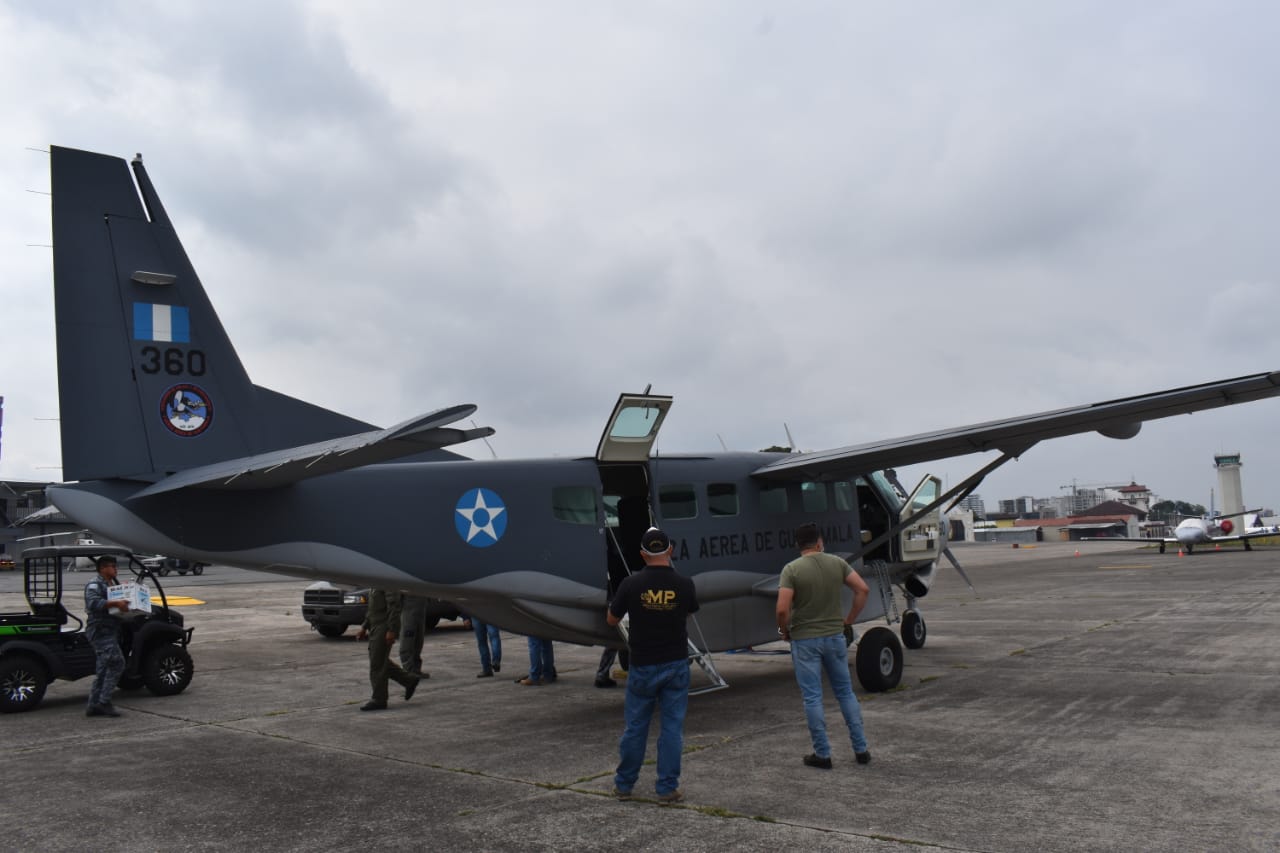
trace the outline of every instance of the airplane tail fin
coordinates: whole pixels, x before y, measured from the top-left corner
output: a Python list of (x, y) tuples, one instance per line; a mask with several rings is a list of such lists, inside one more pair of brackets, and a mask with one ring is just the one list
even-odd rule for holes
[(138, 156), (129, 164), (122, 158), (52, 146), (51, 167), (55, 305), (63, 469), (66, 481), (116, 478), (155, 481), (176, 471), (370, 430), (371, 425), (252, 384), (196, 274)]

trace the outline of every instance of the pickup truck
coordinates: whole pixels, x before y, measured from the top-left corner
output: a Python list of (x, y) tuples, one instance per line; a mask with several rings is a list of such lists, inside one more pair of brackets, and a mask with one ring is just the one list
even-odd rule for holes
[[(366, 588), (341, 587), (326, 581), (321, 581), (308, 586), (304, 592), (302, 615), (312, 628), (328, 639), (342, 636), (351, 625), (362, 625), (365, 618), (370, 590)], [(461, 617), (460, 612), (451, 603), (428, 597), (426, 624), (428, 629), (434, 628), (441, 619), (452, 620)]]

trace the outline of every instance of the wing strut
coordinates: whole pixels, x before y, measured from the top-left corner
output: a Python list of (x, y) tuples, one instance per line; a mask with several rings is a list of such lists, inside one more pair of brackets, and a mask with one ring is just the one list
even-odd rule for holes
[(1000, 456), (980, 469), (960, 483), (905, 519), (899, 521), (884, 532), (867, 543), (863, 544), (845, 559), (851, 564), (867, 553), (877, 548), (915, 523), (922, 517), (950, 500), (975, 489), (989, 473), (1034, 446), (1034, 442), (1015, 450), (1003, 452)]

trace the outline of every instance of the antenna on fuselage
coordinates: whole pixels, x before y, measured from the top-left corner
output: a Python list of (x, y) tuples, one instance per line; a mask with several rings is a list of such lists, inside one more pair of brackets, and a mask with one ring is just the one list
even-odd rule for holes
[[(492, 445), (486, 436), (481, 436), (484, 443), (489, 450), (494, 460), (498, 459), (498, 456)], [(473, 418), (471, 421), (473, 428), (479, 429), (476, 422)]]
[(788, 425), (784, 421), (784, 429), (791, 452), (798, 452), (798, 447), (792, 435)]
[(720, 434), (716, 432), (716, 436), (724, 451), (728, 452), (727, 446)]

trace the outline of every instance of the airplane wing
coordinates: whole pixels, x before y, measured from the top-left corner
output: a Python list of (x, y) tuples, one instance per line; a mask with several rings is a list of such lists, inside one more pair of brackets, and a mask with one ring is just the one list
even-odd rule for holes
[(862, 474), (880, 469), (993, 450), (1017, 457), (1042, 440), (1093, 431), (1112, 438), (1131, 438), (1138, 433), (1142, 422), (1280, 395), (1280, 372), (1264, 372), (1247, 376), (1092, 404), (836, 449), (790, 455), (756, 469), (751, 476), (766, 479), (791, 479)]
[(429, 413), (388, 428), (183, 470), (137, 492), (132, 498), (146, 497), (186, 488), (251, 490), (277, 487), (313, 477), (415, 454), (491, 435), (495, 432), (489, 427), (466, 429), (451, 428), (447, 425), (475, 413), (476, 405), (464, 404)]
[(1279, 535), (1273, 531), (1258, 531), (1256, 532), (1248, 532), (1241, 534), (1234, 534), (1212, 537), (1209, 540), (1216, 543), (1242, 541), (1261, 538), (1275, 538)]

